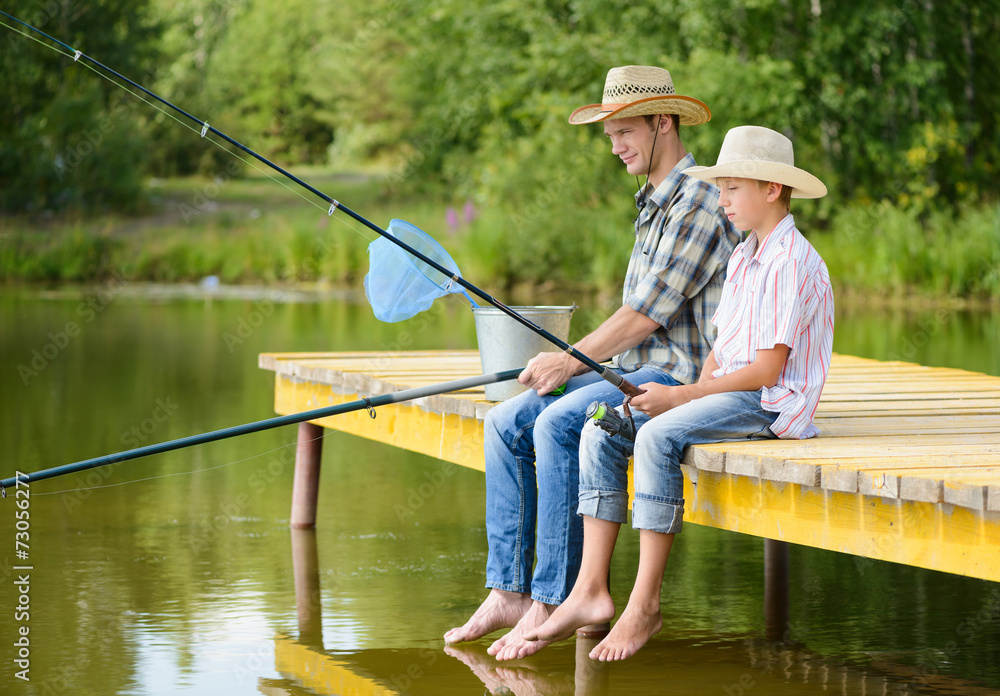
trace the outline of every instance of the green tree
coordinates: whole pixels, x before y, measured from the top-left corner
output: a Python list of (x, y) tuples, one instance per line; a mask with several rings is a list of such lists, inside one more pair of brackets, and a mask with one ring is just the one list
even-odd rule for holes
[[(0, 85), (0, 132), (5, 133), (0, 144), (0, 209), (11, 211), (34, 211), (72, 207), (88, 210), (134, 207), (141, 188), (144, 144), (133, 113), (136, 101), (109, 82), (101, 79), (68, 56), (61, 56), (20, 33), (8, 30), (4, 37), (5, 47), (0, 53), (0, 70), (6, 76)], [(7, 3), (6, 10), (124, 74), (143, 75), (153, 63), (158, 26), (150, 19), (147, 1), (105, 0), (86, 4), (22, 2)], [(31, 33), (7, 19), (6, 24)]]

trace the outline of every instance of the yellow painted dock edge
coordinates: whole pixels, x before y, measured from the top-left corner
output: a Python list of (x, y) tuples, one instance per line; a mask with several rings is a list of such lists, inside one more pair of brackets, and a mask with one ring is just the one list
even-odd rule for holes
[[(973, 510), (944, 503), (928, 503), (878, 497), (700, 469), (685, 464), (685, 522), (856, 555), (860, 571), (871, 558), (1000, 582), (1000, 512)], [(478, 470), (484, 471), (482, 422), (475, 418), (428, 411), (409, 403), (378, 407), (375, 420), (364, 410), (314, 421), (324, 427), (364, 437)], [(360, 399), (358, 394), (339, 394), (332, 386), (276, 374), (275, 412), (289, 414)]]

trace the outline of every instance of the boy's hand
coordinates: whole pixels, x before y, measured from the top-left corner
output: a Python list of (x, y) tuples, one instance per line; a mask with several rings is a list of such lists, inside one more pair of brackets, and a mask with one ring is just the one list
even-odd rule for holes
[(669, 386), (657, 383), (646, 383), (639, 386), (646, 392), (634, 397), (628, 402), (631, 407), (651, 417), (655, 417), (666, 411), (688, 402), (693, 398), (687, 385)]

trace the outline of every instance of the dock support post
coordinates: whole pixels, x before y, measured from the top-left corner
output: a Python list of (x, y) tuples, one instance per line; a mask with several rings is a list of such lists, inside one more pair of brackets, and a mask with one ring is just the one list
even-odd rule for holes
[(768, 641), (776, 642), (784, 640), (789, 622), (788, 594), (789, 586), (789, 547), (787, 542), (771, 539), (764, 539), (764, 604), (765, 626)]
[(299, 642), (322, 649), (323, 645), (322, 630), (322, 609), (316, 535), (315, 529), (311, 528), (291, 528), (291, 543), (295, 592), (299, 627)]
[(290, 522), (293, 528), (315, 528), (321, 461), (323, 427), (309, 422), (299, 423)]

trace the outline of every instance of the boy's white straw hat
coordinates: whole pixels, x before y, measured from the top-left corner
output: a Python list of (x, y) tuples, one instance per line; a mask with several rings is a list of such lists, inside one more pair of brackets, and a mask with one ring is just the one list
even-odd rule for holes
[(612, 68), (607, 75), (603, 94), (602, 103), (589, 105), (578, 108), (569, 116), (569, 123), (576, 125), (637, 116), (661, 114), (678, 114), (681, 125), (699, 125), (710, 120), (711, 112), (703, 102), (693, 98), (676, 94), (671, 76), (667, 70), (650, 66), (625, 66)]
[(697, 166), (686, 169), (682, 173), (713, 184), (717, 178), (744, 178), (779, 183), (792, 188), (792, 198), (821, 198), (827, 194), (827, 188), (820, 179), (794, 165), (793, 147), (790, 140), (782, 134), (767, 128), (756, 126), (741, 126), (731, 129), (726, 135), (716, 165), (711, 167)]

